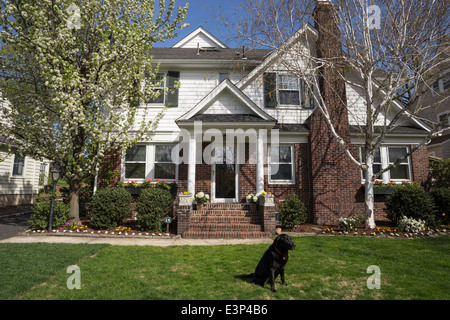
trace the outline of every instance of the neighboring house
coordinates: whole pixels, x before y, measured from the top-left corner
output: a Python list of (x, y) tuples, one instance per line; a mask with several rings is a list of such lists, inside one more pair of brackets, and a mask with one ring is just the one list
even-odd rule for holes
[[(0, 208), (10, 206), (24, 205), (33, 203), (33, 198), (37, 193), (39, 189), (43, 187), (48, 176), (49, 168), (48, 163), (35, 160), (29, 157), (24, 157), (19, 154), (13, 154), (6, 157), (5, 160), (0, 162)], [(0, 158), (7, 156), (6, 146), (2, 143), (3, 139), (0, 135)]]
[[(293, 192), (307, 205), (310, 222), (335, 226), (339, 217), (364, 212), (364, 197), (361, 172), (345, 155), (332, 136), (304, 83), (288, 73), (278, 61), (278, 52), (269, 50), (251, 50), (230, 48), (201, 27), (170, 48), (154, 48), (151, 53), (156, 61), (160, 62), (160, 79), (166, 78), (163, 87), (173, 88), (176, 80), (181, 86), (170, 94), (145, 103), (151, 115), (156, 116), (164, 105), (169, 105), (151, 138), (124, 152), (116, 166), (122, 182), (156, 180), (177, 181), (179, 192), (189, 191), (193, 194), (201, 191), (210, 195), (209, 210), (223, 210), (215, 213), (226, 217), (234, 215), (237, 220), (227, 219), (227, 226), (220, 226), (215, 218), (201, 220), (195, 212), (183, 212), (183, 226), (177, 229), (184, 237), (243, 237), (264, 235), (261, 231), (273, 231), (275, 227), (254, 228), (238, 216), (245, 208), (245, 195), (265, 191), (273, 194), (277, 203)], [(331, 90), (346, 98), (349, 109), (354, 111), (350, 116), (331, 94), (324, 94), (326, 104), (335, 107), (334, 121), (340, 121), (338, 132), (354, 145), (353, 151), (358, 155), (363, 140), (356, 129), (358, 112), (363, 100), (358, 90), (341, 81)], [(375, 167), (386, 166), (422, 140), (427, 135), (427, 127), (412, 119), (407, 126), (398, 128), (386, 138), (375, 161)], [(395, 169), (385, 173), (382, 178), (385, 182), (406, 180), (425, 181), (428, 175), (427, 147), (421, 147)], [(332, 41), (310, 25), (305, 25), (293, 38), (301, 44), (305, 32), (318, 48), (333, 47), (340, 51), (340, 44)], [(327, 1), (315, 8), (323, 24), (334, 21)], [(227, 139), (240, 132), (247, 136), (245, 142), (232, 146), (226, 144)], [(376, 196), (376, 220), (384, 219), (383, 196)], [(258, 222), (261, 218), (249, 212), (244, 217)], [(171, 157), (177, 154), (182, 157), (181, 163)], [(182, 152), (172, 152), (176, 146), (181, 146)], [(330, 91), (326, 82), (321, 89)]]
[[(425, 106), (430, 106), (432, 107), (423, 108), (419, 113), (420, 116), (428, 120), (441, 128), (445, 128), (450, 127), (450, 66), (446, 65), (441, 68), (442, 72), (435, 78), (424, 95), (423, 100), (420, 102)], [(444, 158), (450, 158), (450, 130), (445, 132), (440, 136), (433, 138), (427, 146), (429, 155), (433, 157)], [(447, 57), (450, 53), (450, 49), (448, 47), (446, 52), (440, 52)]]

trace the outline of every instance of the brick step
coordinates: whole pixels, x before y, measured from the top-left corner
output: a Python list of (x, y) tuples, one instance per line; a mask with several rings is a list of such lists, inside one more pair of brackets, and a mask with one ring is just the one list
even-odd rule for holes
[(261, 224), (263, 219), (259, 216), (254, 216), (250, 215), (246, 216), (242, 215), (191, 215), (191, 224), (202, 223), (246, 223)]
[(234, 223), (233, 224), (227, 223), (200, 223), (193, 225), (192, 222), (189, 231), (261, 231), (261, 225), (257, 224)]
[[(208, 202), (203, 204), (203, 210), (213, 209), (222, 210), (250, 210), (251, 206), (247, 203), (212, 203)], [(196, 206), (194, 206), (194, 209), (196, 209)]]
[(259, 216), (259, 212), (254, 212), (247, 210), (235, 210), (209, 209), (205, 209), (201, 210), (192, 210), (192, 216), (213, 216), (211, 215), (220, 216)]
[(188, 231), (183, 234), (183, 238), (194, 239), (238, 239), (259, 238), (268, 238), (272, 236), (272, 232), (252, 231)]

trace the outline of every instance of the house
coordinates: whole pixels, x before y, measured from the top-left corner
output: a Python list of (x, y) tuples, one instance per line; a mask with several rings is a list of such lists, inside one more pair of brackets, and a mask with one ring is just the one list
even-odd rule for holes
[[(339, 217), (364, 212), (364, 197), (361, 172), (346, 156), (331, 134), (307, 87), (301, 80), (289, 73), (279, 61), (279, 50), (230, 48), (201, 26), (170, 48), (154, 48), (151, 53), (155, 61), (160, 62), (159, 79), (166, 79), (161, 88), (174, 89), (167, 95), (145, 103), (143, 107), (148, 108), (151, 117), (156, 115), (164, 105), (168, 107), (151, 138), (124, 152), (115, 165), (122, 181), (177, 181), (179, 192), (189, 191), (191, 195), (201, 191), (211, 196), (205, 212), (199, 212), (189, 203), (178, 208), (177, 214), (178, 232), (184, 237), (252, 237), (263, 236), (275, 230), (276, 205), (290, 193), (296, 194), (307, 205), (310, 222), (326, 225), (336, 225)], [(361, 152), (362, 137), (356, 127), (359, 123), (357, 117), (349, 117), (345, 103), (357, 113), (363, 99), (358, 90), (342, 81), (323, 82), (321, 89), (327, 106), (332, 106), (333, 123), (339, 122), (337, 129), (347, 142), (351, 142), (356, 156)], [(375, 166), (387, 166), (420, 142), (427, 134), (427, 127), (416, 121), (411, 120), (387, 136), (375, 160)], [(421, 147), (396, 168), (383, 174), (383, 181), (426, 180), (428, 175), (427, 147)], [(340, 54), (341, 45), (327, 38), (327, 33), (306, 24), (292, 39), (299, 45), (310, 40), (320, 54)], [(263, 207), (258, 213), (249, 209), (245, 202), (246, 194), (255, 194), (264, 191), (274, 196), (275, 207)], [(321, 26), (339, 32), (334, 23), (329, 2), (323, 0), (317, 4), (315, 16)], [(376, 220), (384, 219), (382, 195), (376, 197)], [(325, 75), (333, 78), (332, 70), (326, 70)], [(177, 80), (181, 86), (174, 90)]]
[[(441, 72), (432, 78), (432, 82), (428, 84), (426, 92), (424, 94), (423, 99), (419, 102), (424, 106), (428, 106), (423, 108), (419, 111), (419, 115), (434, 125), (431, 126), (437, 126), (440, 128), (446, 128), (450, 127), (450, 68), (448, 64), (441, 67)], [(450, 131), (447, 131), (437, 137), (433, 137), (427, 146), (430, 157), (445, 158), (450, 158)], [(450, 49), (448, 47), (444, 50), (440, 50), (440, 54), (442, 54), (442, 59), (447, 58), (450, 53)]]
[(0, 162), (0, 208), (11, 206), (15, 206), (33, 204), (33, 199), (40, 188), (43, 188), (49, 173), (49, 165), (46, 161), (42, 162), (34, 159), (27, 156), (23, 156), (17, 153), (8, 155), (6, 144), (2, 143), (3, 139), (0, 135), (0, 159), (5, 159)]

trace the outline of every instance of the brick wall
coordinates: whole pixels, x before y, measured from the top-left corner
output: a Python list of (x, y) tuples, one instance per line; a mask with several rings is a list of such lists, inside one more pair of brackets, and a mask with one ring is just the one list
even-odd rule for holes
[[(429, 165), (427, 147), (425, 146), (421, 146), (412, 154), (411, 158), (411, 162), (413, 174), (412, 180), (424, 184), (429, 178)], [(415, 146), (410, 146), (413, 147)]]

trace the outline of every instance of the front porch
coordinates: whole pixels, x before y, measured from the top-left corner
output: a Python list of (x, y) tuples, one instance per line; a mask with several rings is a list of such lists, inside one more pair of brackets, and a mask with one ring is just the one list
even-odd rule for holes
[(196, 206), (189, 202), (184, 202), (182, 199), (176, 209), (177, 221), (177, 234), (184, 238), (199, 239), (206, 239), (221, 238), (225, 239), (236, 238), (240, 239), (269, 237), (273, 235), (276, 227), (275, 207), (272, 196), (270, 201), (261, 201), (255, 208), (246, 203), (206, 203), (201, 210), (197, 210)]

